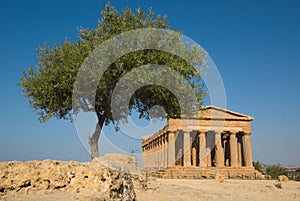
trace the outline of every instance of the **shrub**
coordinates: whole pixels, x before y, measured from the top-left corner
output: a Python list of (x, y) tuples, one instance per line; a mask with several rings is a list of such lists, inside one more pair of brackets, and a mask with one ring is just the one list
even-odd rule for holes
[(288, 176), (288, 171), (287, 169), (280, 166), (280, 164), (278, 165), (274, 165), (267, 167), (266, 171), (268, 175), (270, 175), (272, 179), (278, 179), (276, 178), (280, 175), (284, 175)]
[(263, 170), (263, 165), (258, 161), (254, 162), (253, 163), (253, 167), (257, 170), (262, 173), (264, 173)]

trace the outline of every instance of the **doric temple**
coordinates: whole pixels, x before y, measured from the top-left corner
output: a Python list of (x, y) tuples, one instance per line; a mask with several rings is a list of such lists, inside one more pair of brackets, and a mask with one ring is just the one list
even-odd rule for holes
[(250, 138), (251, 134), (251, 128), (250, 123), (253, 119), (253, 117), (213, 106), (207, 106), (200, 110), (198, 118), (178, 119), (169, 119), (167, 125), (163, 129), (152, 135), (143, 137), (142, 142), (142, 169), (150, 171), (160, 177), (171, 178), (208, 178), (213, 177), (218, 174), (231, 178), (255, 178), (260, 173), (255, 170), (252, 165), (252, 154)]

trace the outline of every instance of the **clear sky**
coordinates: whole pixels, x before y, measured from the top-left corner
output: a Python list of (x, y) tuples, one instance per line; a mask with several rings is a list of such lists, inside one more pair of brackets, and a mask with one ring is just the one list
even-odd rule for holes
[[(213, 1), (190, 0), (178, 1), (114, 0), (110, 3), (119, 9), (125, 7), (146, 9), (151, 5), (156, 13), (167, 14), (172, 28), (178, 28), (187, 36), (199, 43), (207, 50), (217, 66), (224, 82), (227, 98), (227, 109), (250, 115), (255, 118), (252, 124), (253, 133), (252, 137), (253, 159), (267, 164), (300, 165), (300, 106), (300, 78), (300, 59), (300, 2), (296, 0), (250, 1)], [(67, 121), (54, 119), (42, 124), (38, 122), (34, 112), (23, 97), (20, 89), (17, 85), (23, 68), (36, 65), (36, 57), (35, 48), (44, 43), (61, 42), (66, 38), (77, 40), (78, 27), (95, 28), (100, 13), (107, 1), (94, 0), (88, 1), (63, 1), (59, 0), (43, 1), (0, 0), (0, 70), (1, 103), (0, 126), (0, 161), (8, 160), (55, 159), (86, 161), (90, 159), (88, 153), (84, 148), (80, 141), (73, 124)]]

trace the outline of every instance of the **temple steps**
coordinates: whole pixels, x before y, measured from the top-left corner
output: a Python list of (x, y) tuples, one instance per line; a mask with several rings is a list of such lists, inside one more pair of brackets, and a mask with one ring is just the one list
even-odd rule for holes
[(216, 177), (218, 175), (220, 175), (227, 179), (264, 179), (264, 175), (252, 167), (241, 167), (237, 168), (227, 167), (218, 167), (220, 168), (211, 167), (203, 168), (190, 166), (192, 167), (173, 166), (175, 167), (168, 167), (165, 169), (158, 170), (150, 172), (147, 173), (151, 176), (152, 176), (160, 178), (189, 179), (212, 179)]

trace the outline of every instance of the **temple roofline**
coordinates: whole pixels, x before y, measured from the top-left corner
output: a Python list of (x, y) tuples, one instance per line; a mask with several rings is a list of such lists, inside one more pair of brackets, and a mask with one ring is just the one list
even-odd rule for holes
[(230, 110), (226, 109), (211, 105), (206, 106), (202, 107), (202, 109), (200, 111), (202, 110), (203, 111), (210, 109), (214, 109), (220, 111), (230, 114), (235, 115), (240, 117), (244, 117), (246, 118), (245, 120), (253, 121), (255, 119), (252, 116), (240, 113)]

